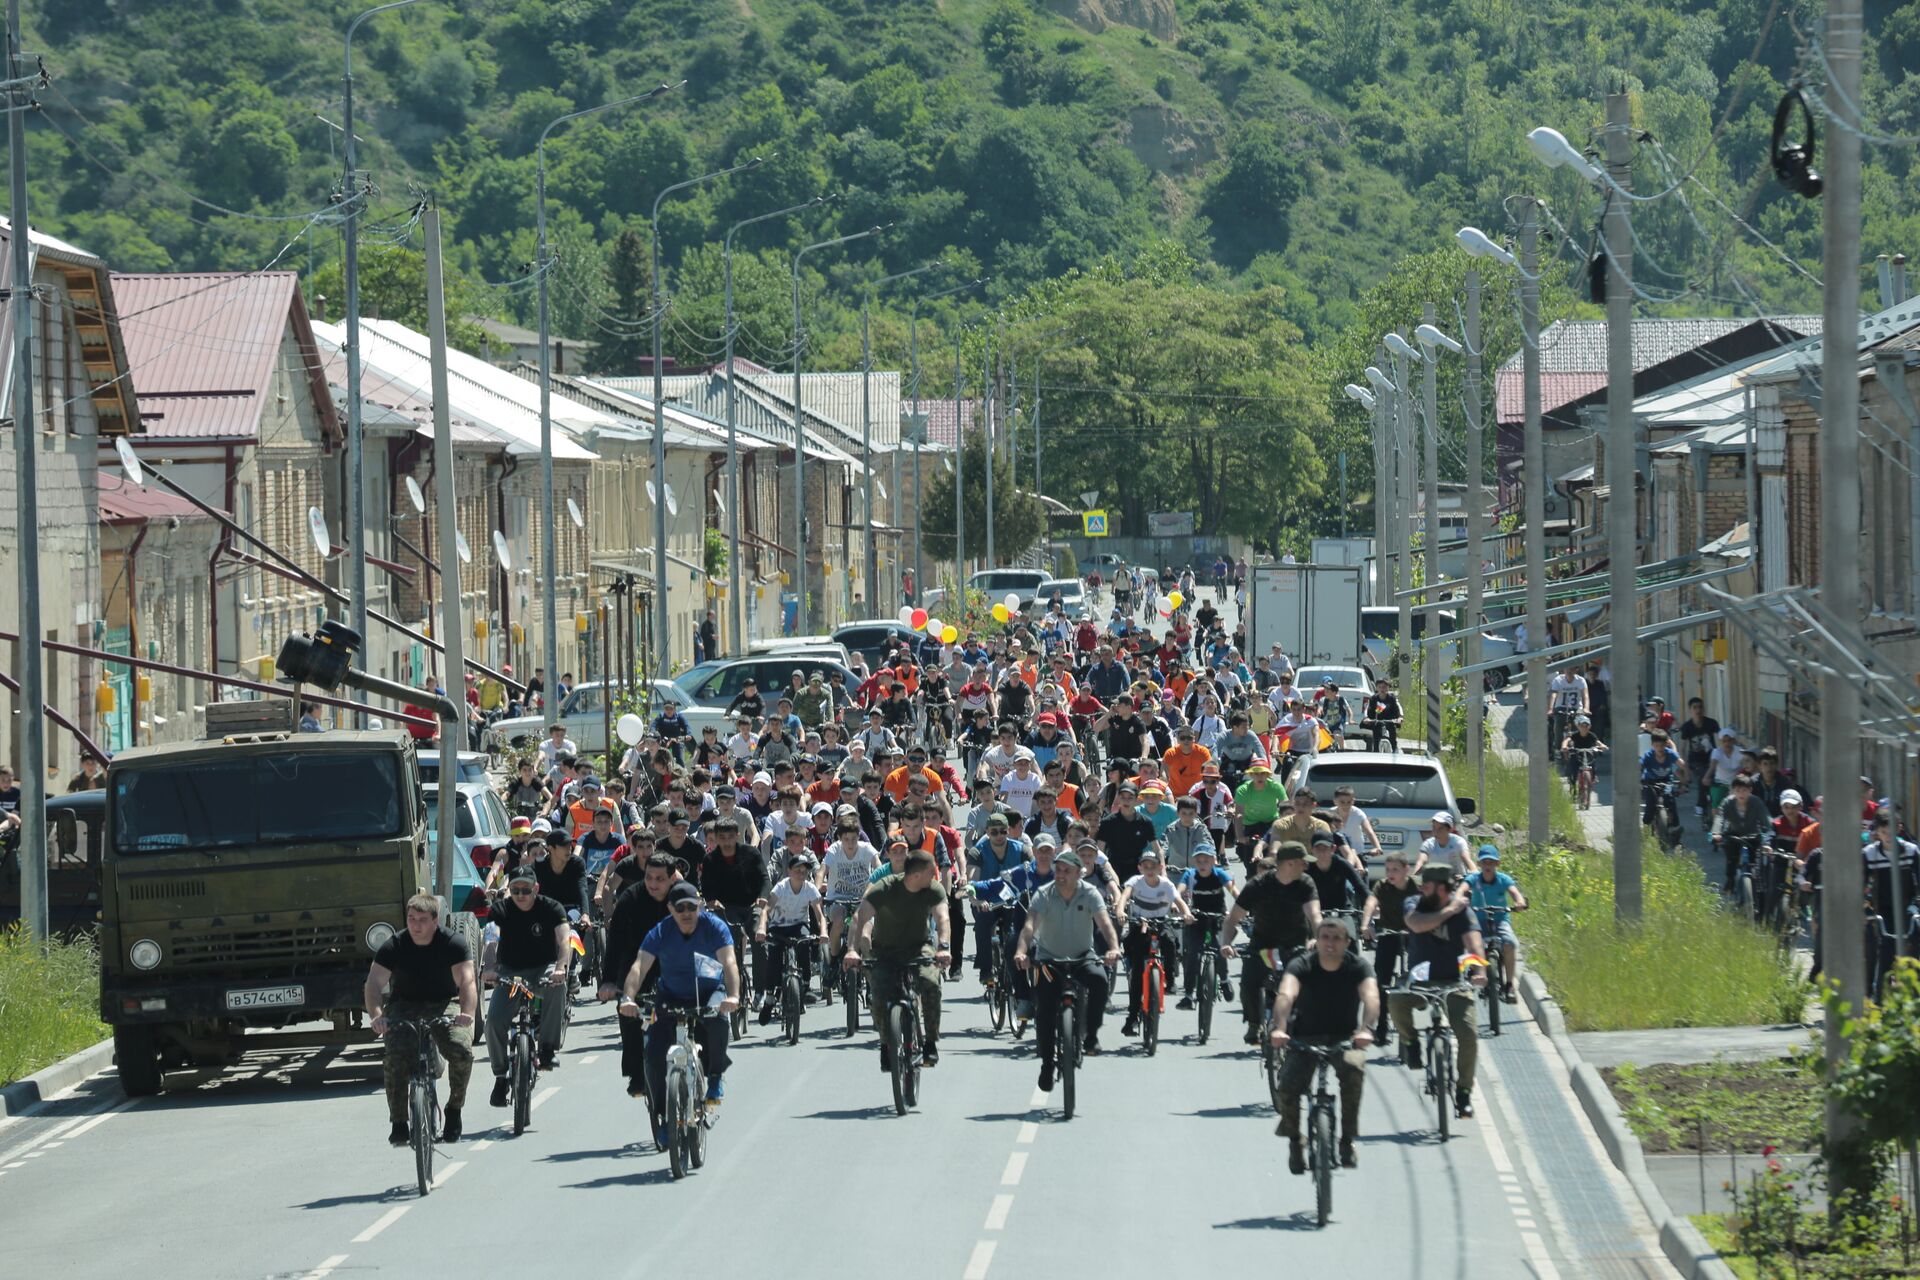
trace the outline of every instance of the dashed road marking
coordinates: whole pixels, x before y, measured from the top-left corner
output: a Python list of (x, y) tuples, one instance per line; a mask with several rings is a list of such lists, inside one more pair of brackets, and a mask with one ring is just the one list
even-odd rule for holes
[(467, 1162), (461, 1161), (447, 1163), (437, 1174), (432, 1184), (436, 1189), (442, 1186), (461, 1170), (466, 1167)]
[(324, 1280), (346, 1261), (348, 1255), (332, 1255), (321, 1262), (318, 1267), (306, 1274), (303, 1280)]
[[(1480, 1129), (1521, 1237), (1522, 1244), (1540, 1280), (1558, 1280), (1559, 1274), (1540, 1235), (1526, 1229), (1534, 1226), (1529, 1206), (1499, 1130), (1491, 1115)], [(1481, 1058), (1479, 1066), (1487, 1084), (1483, 1094), (1490, 1099), (1516, 1133), (1521, 1131), (1500, 1086), (1500, 1076), (1490, 1053)]]
[(599, 1059), (600, 1055), (596, 1053), (583, 1056), (580, 1061), (580, 1066), (591, 1066)]
[(560, 1086), (552, 1085), (536, 1093), (530, 1103), (530, 1110), (537, 1108), (559, 1091)]
[(986, 1218), (983, 1229), (990, 1231), (998, 1231), (1004, 1229), (1015, 1197), (1010, 1194), (1001, 1194), (995, 1196)]
[(352, 1244), (365, 1244), (372, 1240), (406, 1213), (411, 1204), (402, 1204), (391, 1209), (377, 1220), (368, 1228), (352, 1239)]
[(470, 1144), (470, 1150), (476, 1153), (484, 1150), (493, 1145), (493, 1139), (478, 1139)]
[(1001, 1186), (1018, 1186), (1021, 1180), (1028, 1158), (1028, 1153), (1016, 1151), (1010, 1155), (1001, 1179)]
[(996, 1245), (991, 1241), (979, 1241), (975, 1245), (964, 1273), (964, 1280), (986, 1280), (991, 1261)]
[(1037, 1122), (1027, 1121), (1021, 1123), (1016, 1139), (1018, 1144), (1032, 1144), (1037, 1137), (1039, 1128)]

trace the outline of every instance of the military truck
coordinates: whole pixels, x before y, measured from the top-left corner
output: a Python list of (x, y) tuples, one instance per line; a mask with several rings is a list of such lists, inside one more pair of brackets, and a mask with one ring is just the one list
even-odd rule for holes
[(112, 1026), (121, 1084), (129, 1097), (156, 1093), (167, 1069), (229, 1065), (245, 1047), (332, 1044), (364, 1039), (362, 991), (372, 954), (404, 924), (404, 901), (431, 881), (431, 857), (413, 742), (401, 731), (299, 733), (273, 730), (127, 750), (114, 757), (106, 774), (107, 831), (101, 862), (101, 1017)]

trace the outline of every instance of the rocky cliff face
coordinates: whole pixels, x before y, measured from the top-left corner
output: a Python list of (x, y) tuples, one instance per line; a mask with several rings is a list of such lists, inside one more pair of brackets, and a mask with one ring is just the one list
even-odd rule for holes
[(1048, 0), (1048, 7), (1090, 31), (1101, 32), (1116, 25), (1140, 28), (1163, 40), (1172, 40), (1179, 35), (1178, 19), (1173, 0)]

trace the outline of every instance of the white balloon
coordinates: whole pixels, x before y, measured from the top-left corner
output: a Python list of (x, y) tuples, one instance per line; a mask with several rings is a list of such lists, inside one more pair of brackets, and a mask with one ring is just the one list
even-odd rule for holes
[(645, 725), (640, 716), (630, 712), (621, 716), (616, 723), (616, 732), (623, 744), (633, 746), (643, 737)]
[(904, 625), (911, 627), (912, 616), (915, 611), (912, 606), (903, 606), (899, 612), (898, 617), (900, 622)]
[(1020, 607), (1019, 595), (1009, 592), (1004, 599), (1003, 603), (1010, 612), (1018, 612)]
[(945, 625), (941, 619), (929, 617), (925, 630), (928, 635), (936, 637), (941, 636)]

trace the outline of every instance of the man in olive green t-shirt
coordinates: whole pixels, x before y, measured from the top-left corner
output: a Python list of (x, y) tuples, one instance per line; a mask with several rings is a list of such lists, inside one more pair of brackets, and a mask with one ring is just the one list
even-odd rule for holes
[[(936, 1066), (941, 1010), (940, 972), (951, 963), (948, 896), (936, 883), (938, 866), (930, 853), (918, 849), (907, 854), (901, 873), (883, 878), (869, 887), (854, 918), (854, 943), (844, 962), (850, 969), (871, 958), (872, 1006), (881, 1034), (882, 1069), (891, 1070), (891, 1036), (885, 1009), (911, 979), (920, 1001), (924, 1029), (923, 1066)], [(928, 921), (932, 921), (937, 942), (929, 956)], [(902, 845), (906, 843), (897, 836), (888, 843)]]

